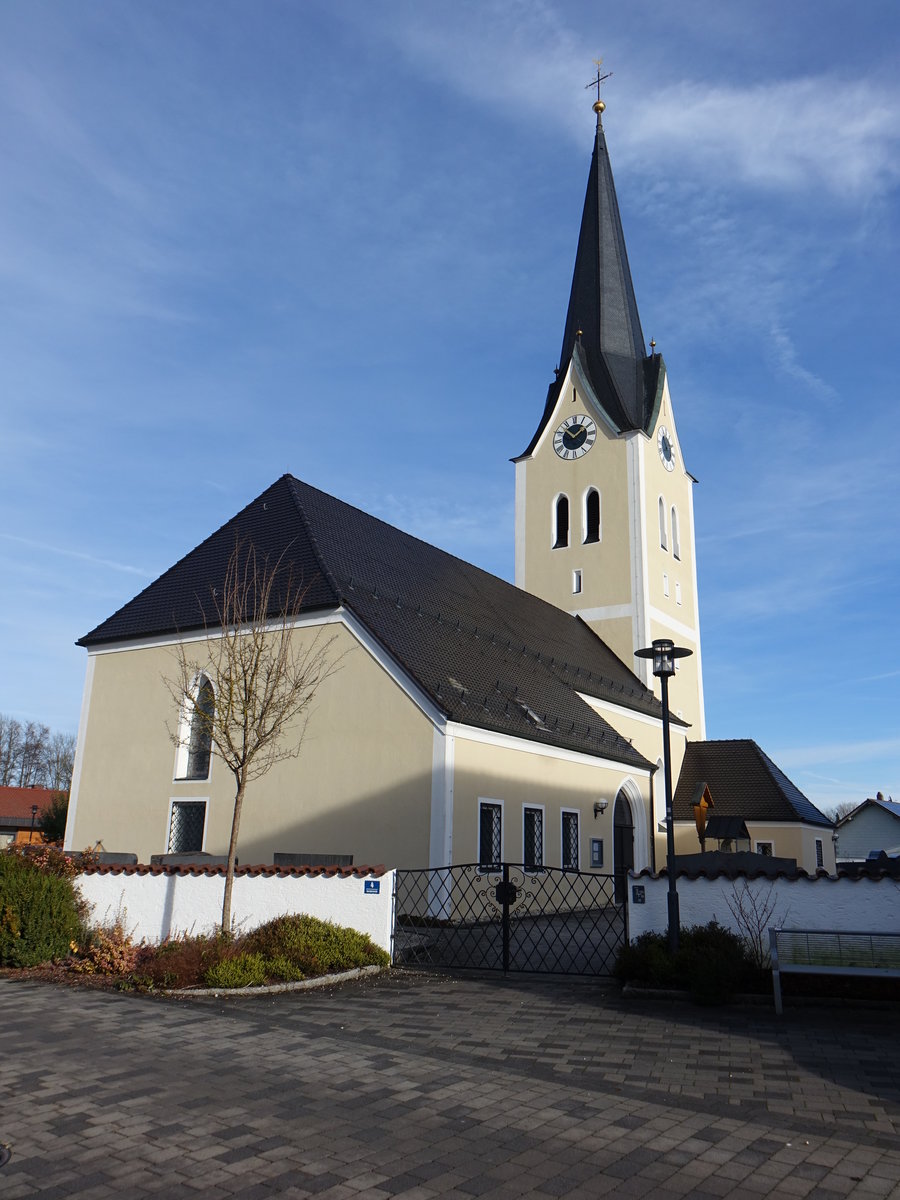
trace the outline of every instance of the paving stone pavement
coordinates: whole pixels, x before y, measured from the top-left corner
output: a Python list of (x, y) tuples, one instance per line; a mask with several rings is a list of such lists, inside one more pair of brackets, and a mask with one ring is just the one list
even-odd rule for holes
[(0, 979), (0, 1141), (11, 1145), (12, 1158), (0, 1171), (0, 1200), (28, 1197), (317, 1197), (321, 1200), (494, 1200), (597, 1197), (900, 1197), (900, 1027), (896, 1011), (793, 1008), (779, 1020), (770, 1009), (701, 1009), (659, 1001), (623, 999), (614, 989), (577, 981), (432, 976), (401, 972), (328, 990), (250, 999), (174, 1001)]

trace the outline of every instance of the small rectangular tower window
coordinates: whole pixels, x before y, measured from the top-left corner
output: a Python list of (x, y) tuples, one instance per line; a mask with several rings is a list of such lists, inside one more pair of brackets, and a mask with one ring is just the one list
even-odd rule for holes
[(680, 582), (676, 581), (675, 586), (675, 596), (676, 604), (681, 606), (682, 602), (682, 595), (681, 586)]
[(667, 573), (663, 573), (663, 592), (665, 597), (669, 597), (669, 578)]
[(573, 594), (580, 594), (582, 591), (582, 572), (579, 568), (573, 571), (572, 582), (572, 590)]
[(822, 839), (816, 838), (815, 841), (816, 866), (817, 870), (824, 869), (824, 860), (823, 843)]

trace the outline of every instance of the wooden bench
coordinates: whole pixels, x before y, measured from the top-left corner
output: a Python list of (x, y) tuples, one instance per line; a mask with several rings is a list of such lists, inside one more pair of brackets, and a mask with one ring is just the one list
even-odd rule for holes
[(900, 978), (900, 933), (877, 933), (783, 929), (769, 929), (775, 1007), (776, 1013), (782, 1015), (781, 975), (786, 973), (825, 974), (848, 976)]

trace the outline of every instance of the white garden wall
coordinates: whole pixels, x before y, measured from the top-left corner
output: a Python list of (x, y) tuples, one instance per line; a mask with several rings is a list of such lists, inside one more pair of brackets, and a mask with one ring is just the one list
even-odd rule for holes
[[(677, 883), (681, 927), (703, 924), (713, 920), (740, 933), (727, 900), (745, 885), (762, 905), (772, 896), (776, 905), (766, 926), (802, 929), (873, 932), (900, 932), (900, 882), (891, 879), (810, 878), (730, 878), (724, 875), (715, 878), (678, 878)], [(666, 932), (668, 877), (642, 875), (629, 877), (628, 900), (629, 937), (633, 940), (646, 931)], [(643, 889), (644, 903), (635, 901), (636, 889)]]
[[(121, 918), (125, 929), (138, 941), (157, 943), (178, 933), (211, 934), (220, 922), (225, 879), (223, 874), (212, 873), (182, 874), (176, 869), (142, 873), (114, 869), (82, 874), (76, 880), (79, 890), (92, 907), (91, 921), (100, 926)], [(390, 952), (392, 927), (393, 870), (375, 877), (281, 874), (235, 876), (232, 903), (235, 928), (246, 932), (283, 913), (302, 913), (355, 929), (368, 935), (375, 944)]]

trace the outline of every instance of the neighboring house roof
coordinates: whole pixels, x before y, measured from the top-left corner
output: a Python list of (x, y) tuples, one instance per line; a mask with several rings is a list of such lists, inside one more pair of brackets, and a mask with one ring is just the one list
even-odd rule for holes
[(688, 742), (673, 802), (673, 813), (676, 821), (693, 821), (691, 801), (700, 782), (707, 783), (717, 816), (735, 816), (750, 822), (800, 822), (831, 828), (834, 823), (816, 808), (751, 738), (730, 740)]
[(216, 623), (211, 589), (221, 587), (236, 543), (249, 544), (304, 585), (303, 611), (349, 609), (448, 719), (641, 767), (651, 765), (578, 695), (578, 691), (661, 719), (661, 706), (654, 696), (585, 622), (508, 583), (286, 474), (125, 606), (78, 642), (87, 646), (195, 631)]
[(0, 824), (9, 827), (25, 828), (30, 827), (32, 816), (32, 806), (37, 805), (36, 821), (59, 793), (57, 790), (40, 787), (22, 787), (0, 786)]
[(575, 371), (588, 386), (597, 405), (617, 432), (641, 429), (648, 433), (655, 422), (665, 370), (660, 354), (647, 355), (630, 270), (613, 177), (602, 124), (599, 118), (583, 211), (557, 379), (551, 384), (542, 421), (523, 457), (532, 452), (554, 408), (569, 365), (574, 360)]
[(868, 806), (877, 806), (892, 816), (900, 819), (900, 803), (891, 799), (886, 800), (880, 795), (874, 799), (868, 798), (837, 822), (838, 828), (854, 818)]

